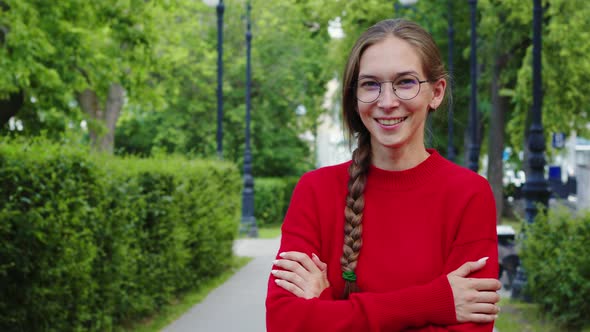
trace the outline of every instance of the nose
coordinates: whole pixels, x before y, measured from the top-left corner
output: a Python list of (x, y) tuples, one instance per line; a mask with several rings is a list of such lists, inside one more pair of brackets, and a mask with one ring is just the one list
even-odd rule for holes
[(382, 82), (381, 85), (381, 91), (380, 95), (378, 99), (378, 106), (385, 109), (391, 108), (395, 107), (399, 105), (399, 98), (395, 94), (393, 88), (393, 83), (389, 82)]

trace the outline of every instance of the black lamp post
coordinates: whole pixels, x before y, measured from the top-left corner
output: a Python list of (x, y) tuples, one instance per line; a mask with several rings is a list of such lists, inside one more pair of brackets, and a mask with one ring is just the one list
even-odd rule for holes
[(528, 140), (529, 152), (528, 161), (530, 168), (530, 174), (527, 174), (525, 183), (523, 188), (523, 192), (526, 199), (526, 221), (533, 222), (538, 211), (536, 205), (537, 203), (541, 203), (547, 207), (549, 195), (548, 183), (544, 175), (544, 167), (546, 163), (544, 152), (545, 152), (545, 140), (543, 132), (542, 119), (542, 101), (541, 52), (542, 18), (542, 9), (541, 0), (533, 0), (534, 5), (533, 28), (533, 91), (532, 122), (529, 129)]
[(246, 5), (247, 12), (246, 16), (247, 24), (246, 38), (247, 54), (246, 81), (246, 116), (245, 139), (244, 164), (244, 185), (242, 201), (242, 209), (241, 230), (242, 234), (247, 232), (250, 237), (258, 237), (258, 231), (254, 215), (254, 180), (252, 174), (252, 158), (250, 144), (250, 120), (251, 100), (250, 96), (251, 84), (251, 40), (252, 38), (250, 16), (251, 6), (249, 0)]
[[(224, 5), (223, 0), (219, 0), (216, 7), (217, 11), (217, 52), (218, 54), (217, 63), (217, 133), (216, 137), (217, 143), (217, 154), (220, 159), (222, 158), (222, 141), (223, 133), (222, 129), (223, 107), (223, 90), (222, 92), (223, 78), (223, 21)], [(215, 0), (202, 0), (209, 6), (215, 6)]]
[(222, 129), (223, 101), (222, 83), (223, 69), (223, 24), (223, 19), (224, 7), (223, 0), (219, 0), (217, 7), (217, 16), (218, 38), (218, 58), (217, 63), (218, 71), (217, 102), (218, 100), (217, 111), (217, 153), (220, 159), (222, 158), (222, 138), (223, 134)]
[[(532, 115), (532, 121), (528, 133), (528, 141), (529, 153), (527, 162), (529, 163), (529, 172), (526, 176), (526, 181), (523, 187), (523, 193), (526, 201), (525, 216), (527, 222), (532, 223), (538, 212), (537, 205), (539, 203), (548, 206), (549, 192), (548, 184), (544, 174), (544, 167), (546, 163), (544, 152), (545, 152), (545, 140), (543, 132), (542, 119), (542, 99), (541, 52), (542, 20), (543, 14), (542, 9), (541, 0), (533, 0), (534, 7), (533, 13), (533, 103), (531, 111)], [(522, 290), (526, 282), (525, 270), (519, 267), (513, 286), (512, 293), (512, 298), (523, 298)]]
[[(450, 91), (452, 91), (452, 77), (454, 68), (453, 65), (454, 39), (454, 30), (452, 16), (452, 4), (453, 0), (448, 0), (448, 55), (448, 67), (449, 75), (451, 78), (447, 83), (449, 87)], [(454, 130), (453, 117), (453, 110), (452, 97), (449, 102), (448, 117), (448, 137), (447, 158), (451, 161), (455, 161), (455, 151), (453, 143)]]
[(477, 99), (477, 61), (476, 54), (477, 50), (476, 39), (476, 17), (477, 13), (476, 8), (477, 4), (477, 0), (469, 0), (469, 2), (471, 13), (471, 36), (470, 65), (471, 87), (470, 110), (470, 114), (469, 129), (470, 133), (469, 156), (469, 163), (468, 167), (475, 172), (477, 172), (479, 168), (479, 155), (480, 149), (478, 135), (478, 122)]

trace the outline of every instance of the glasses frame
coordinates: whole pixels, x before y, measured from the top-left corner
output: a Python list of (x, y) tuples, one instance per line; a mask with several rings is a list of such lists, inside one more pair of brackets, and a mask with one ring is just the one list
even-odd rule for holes
[(417, 80), (418, 84), (418, 90), (416, 94), (412, 97), (410, 98), (403, 98), (398, 95), (396, 91), (397, 91), (394, 87), (393, 82), (397, 81), (396, 80), (390, 81), (374, 81), (379, 84), (379, 92), (377, 96), (374, 100), (368, 102), (363, 100), (359, 99), (357, 94), (358, 84), (360, 80), (357, 79), (353, 87), (355, 94), (356, 99), (361, 102), (367, 104), (373, 103), (378, 100), (381, 96), (383, 83), (392, 83), (392, 90), (396, 97), (402, 100), (411, 100), (417, 97), (419, 94), (421, 90), (421, 86), (423, 83), (432, 82), (429, 80), (420, 80), (417, 76), (410, 74), (407, 75), (413, 77)]

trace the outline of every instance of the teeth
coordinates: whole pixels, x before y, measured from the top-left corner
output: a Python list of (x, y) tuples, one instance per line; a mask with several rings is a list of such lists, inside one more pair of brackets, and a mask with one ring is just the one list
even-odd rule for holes
[(381, 124), (387, 126), (391, 126), (399, 123), (405, 120), (405, 118), (397, 118), (395, 119), (378, 119), (377, 121)]

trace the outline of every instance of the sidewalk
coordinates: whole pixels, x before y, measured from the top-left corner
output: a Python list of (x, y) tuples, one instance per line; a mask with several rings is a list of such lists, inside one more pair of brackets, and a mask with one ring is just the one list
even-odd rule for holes
[(254, 259), (218, 288), (212, 291), (203, 301), (192, 308), (177, 320), (163, 330), (165, 332), (215, 332), (220, 331), (261, 332), (265, 331), (265, 301), (267, 289), (267, 283), (272, 264), (280, 244), (280, 237), (273, 239), (239, 239), (234, 242), (234, 252), (239, 256), (253, 257)]
[[(229, 331), (252, 332), (262, 332), (266, 331), (265, 322), (265, 301), (267, 289), (267, 283), (272, 264), (280, 244), (280, 237), (273, 239), (240, 239), (235, 241), (234, 246), (235, 255), (253, 257), (254, 259), (218, 288), (212, 291), (203, 301), (192, 308), (177, 320), (164, 329), (163, 332), (222, 332)], [(510, 297), (509, 292), (505, 290), (500, 290), (501, 297)]]

